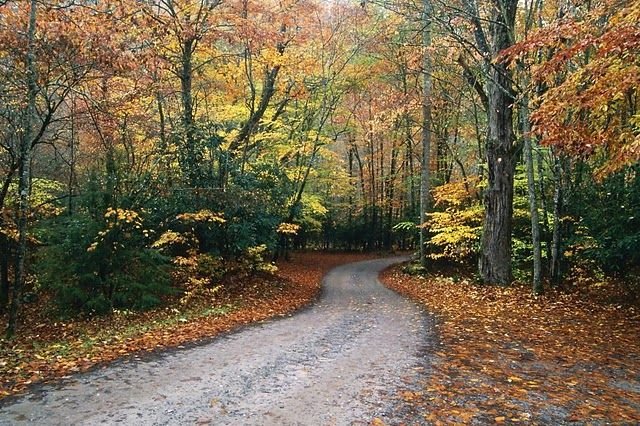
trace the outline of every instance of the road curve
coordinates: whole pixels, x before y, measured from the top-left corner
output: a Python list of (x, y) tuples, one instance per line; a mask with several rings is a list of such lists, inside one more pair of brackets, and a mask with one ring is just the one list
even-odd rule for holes
[(44, 385), (21, 397), (8, 400), (0, 404), (0, 424), (113, 424), (282, 425), (335, 425), (368, 424), (376, 416), (388, 424), (418, 424), (423, 422), (403, 404), (402, 392), (418, 389), (428, 372), (428, 349), (433, 339), (432, 319), (416, 305), (382, 286), (376, 278), (379, 271), (404, 258), (392, 258), (354, 263), (335, 268), (324, 279), (322, 297), (311, 307), (290, 317), (244, 328), (205, 344), (116, 363), (104, 368), (78, 375), (54, 385)]

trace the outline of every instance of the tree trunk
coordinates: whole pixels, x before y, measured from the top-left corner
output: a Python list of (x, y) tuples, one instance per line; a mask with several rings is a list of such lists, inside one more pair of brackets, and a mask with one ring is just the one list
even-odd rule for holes
[(561, 159), (555, 157), (554, 166), (554, 179), (553, 214), (553, 227), (551, 253), (550, 273), (551, 283), (555, 286), (559, 286), (562, 278), (561, 270), (562, 258), (562, 250), (561, 246), (562, 238), (562, 228), (563, 200), (564, 196), (563, 191), (563, 169)]
[(542, 223), (542, 230), (545, 240), (545, 247), (546, 259), (543, 271), (549, 272), (551, 255), (551, 240), (549, 226), (548, 207), (546, 191), (542, 153), (537, 156), (537, 164), (539, 180), (538, 180), (540, 199), (540, 206), (543, 212)]
[(67, 209), (68, 209), (67, 213), (70, 217), (73, 215), (75, 206), (74, 203), (74, 190), (77, 184), (76, 173), (76, 163), (77, 157), (76, 153), (77, 149), (76, 142), (77, 135), (76, 134), (76, 128), (75, 124), (76, 110), (75, 97), (72, 97), (71, 102), (72, 113), (70, 127), (70, 142), (69, 146), (70, 150), (69, 169), (69, 175), (67, 184), (68, 202)]
[(0, 313), (5, 313), (9, 302), (10, 283), (9, 278), (9, 268), (10, 250), (9, 241), (4, 236), (0, 236)]
[(538, 209), (537, 203), (532, 144), (530, 133), (531, 129), (529, 116), (528, 97), (524, 96), (521, 102), (520, 109), (520, 116), (523, 140), (524, 140), (524, 154), (526, 166), (527, 182), (531, 221), (531, 227), (533, 251), (533, 269), (532, 290), (534, 294), (542, 294), (543, 288), (541, 278), (542, 263), (541, 256), (541, 246)]
[(393, 234), (392, 230), (393, 226), (394, 211), (395, 183), (395, 178), (397, 166), (398, 148), (397, 148), (395, 139), (394, 138), (391, 153), (391, 160), (390, 164), (389, 177), (387, 181), (387, 218), (385, 242), (386, 249), (391, 249), (393, 245)]
[(19, 319), (19, 313), (25, 278), (25, 262), (27, 254), (27, 243), (28, 219), (30, 204), (31, 147), (34, 130), (34, 119), (36, 112), (37, 80), (35, 58), (35, 42), (37, 5), (36, 0), (31, 0), (28, 33), (28, 42), (26, 58), (27, 102), (27, 108), (25, 116), (24, 130), (20, 143), (19, 179), (18, 188), (18, 241), (15, 259), (14, 285), (8, 323), (6, 332), (7, 338), (11, 338), (16, 333)]
[(425, 226), (426, 220), (426, 214), (429, 208), (430, 170), (431, 130), (432, 123), (431, 110), (432, 81), (431, 74), (432, 64), (429, 49), (431, 45), (431, 19), (432, 11), (431, 0), (423, 0), (423, 15), (424, 25), (422, 42), (424, 51), (423, 62), (423, 77), (422, 122), (422, 146), (421, 169), (420, 202), (420, 242), (420, 259), (422, 266), (426, 267), (426, 230)]
[(371, 222), (367, 225), (369, 230), (367, 234), (367, 250), (373, 250), (376, 244), (378, 223), (377, 220), (377, 183), (376, 174), (375, 147), (373, 123), (373, 119), (371, 99), (369, 99), (369, 114), (368, 116), (370, 121), (369, 126), (368, 138), (367, 142), (369, 154), (369, 197), (370, 214)]
[[(10, 284), (9, 271), (9, 264), (11, 256), (11, 242), (6, 234), (0, 234), (0, 312), (5, 312), (8, 307), (9, 301)], [(13, 180), (14, 175), (16, 171), (16, 163), (10, 165), (2, 186), (0, 189), (0, 228), (2, 228), (5, 222), (4, 221), (3, 211), (10, 184)]]
[(195, 40), (191, 39), (186, 39), (181, 46), (182, 52), (180, 76), (181, 88), (182, 116), (182, 124), (184, 128), (184, 150), (182, 164), (183, 171), (186, 172), (189, 182), (192, 187), (197, 187), (199, 182), (197, 169), (198, 165), (196, 143), (196, 136), (194, 123), (193, 100), (192, 88), (193, 76), (193, 67), (192, 60)]
[[(479, 273), (483, 282), (502, 285), (508, 285), (512, 280), (511, 249), (511, 241), (513, 206), (513, 192), (514, 176), (512, 108), (514, 101), (510, 72), (505, 63), (491, 63), (487, 86), (487, 92), (489, 100), (488, 123), (489, 128), (486, 144), (486, 154), (488, 169), (488, 186), (484, 195), (485, 215), (479, 262)], [(510, 32), (514, 27), (517, 0), (495, 1), (491, 29), (493, 37), (492, 52), (494, 56), (512, 44)]]
[[(477, 150), (477, 159), (479, 164), (484, 158), (484, 154), (482, 137), (482, 133), (480, 129), (479, 119), (478, 114), (478, 108), (474, 99), (473, 101), (474, 125), (475, 132), (476, 136)], [(477, 172), (479, 180), (482, 180), (484, 176), (484, 168), (479, 166)], [(477, 197), (480, 197), (479, 193)]]
[[(352, 185), (354, 178), (353, 170), (354, 166), (353, 135), (349, 134), (349, 139), (350, 143), (348, 151), (348, 169), (349, 181)], [(353, 228), (353, 213), (354, 199), (353, 194), (354, 193), (350, 192), (348, 198), (348, 208), (347, 229), (352, 230)], [(349, 237), (347, 240), (347, 250), (352, 250), (352, 239)]]

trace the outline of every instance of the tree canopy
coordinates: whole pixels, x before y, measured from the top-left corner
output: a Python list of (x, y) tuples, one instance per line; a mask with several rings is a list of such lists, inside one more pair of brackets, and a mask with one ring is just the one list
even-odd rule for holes
[(640, 123), (638, 101), (640, 82), (640, 4), (636, 1), (455, 0), (451, 1), (185, 0), (79, 2), (8, 0), (0, 4), (0, 308), (9, 311), (9, 335), (16, 331), (20, 306), (29, 294), (51, 293), (61, 315), (109, 313), (115, 309), (145, 309), (162, 304), (169, 295), (213, 291), (224, 274), (269, 272), (269, 262), (295, 248), (362, 250), (420, 249), (426, 263), (476, 264), (481, 283), (508, 285), (515, 280), (532, 281), (536, 293), (549, 285), (560, 285), (581, 270), (626, 280), (631, 290), (638, 292), (640, 240)]

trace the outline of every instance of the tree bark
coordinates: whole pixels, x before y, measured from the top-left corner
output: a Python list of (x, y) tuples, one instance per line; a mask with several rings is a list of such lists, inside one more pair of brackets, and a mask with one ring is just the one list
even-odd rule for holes
[[(0, 312), (5, 312), (9, 304), (10, 289), (9, 266), (11, 255), (11, 249), (12, 243), (7, 235), (0, 233)], [(17, 164), (15, 162), (10, 164), (8, 172), (4, 179), (2, 187), (0, 187), (0, 228), (2, 228), (5, 223), (5, 218), (3, 214), (4, 207), (9, 188), (17, 168)]]
[(75, 121), (76, 111), (75, 97), (72, 97), (71, 102), (72, 113), (70, 127), (70, 139), (69, 146), (70, 150), (69, 167), (69, 175), (67, 183), (68, 202), (67, 207), (67, 213), (70, 217), (73, 215), (75, 206), (74, 201), (75, 196), (74, 191), (77, 184), (76, 167), (77, 157), (76, 150), (77, 152), (76, 140), (77, 138)]
[[(485, 216), (481, 245), (481, 252), (479, 260), (479, 273), (484, 283), (507, 285), (512, 282), (511, 243), (513, 204), (514, 167), (513, 150), (513, 117), (512, 108), (514, 101), (510, 71), (504, 63), (492, 63), (490, 69), (487, 90), (489, 104), (488, 119), (489, 130), (486, 145), (486, 156), (488, 168), (488, 186), (484, 194)], [(492, 35), (492, 53), (493, 57), (512, 44), (511, 33), (514, 27), (518, 0), (494, 0), (491, 29)]]
[(393, 245), (393, 233), (392, 231), (394, 215), (395, 177), (397, 170), (398, 149), (394, 138), (391, 153), (390, 168), (387, 183), (387, 222), (385, 232), (385, 249), (391, 249)]
[(189, 182), (192, 187), (198, 186), (199, 180), (197, 171), (198, 167), (196, 143), (196, 137), (194, 121), (192, 85), (193, 79), (193, 65), (192, 61), (194, 49), (195, 40), (191, 39), (185, 39), (181, 47), (182, 51), (180, 76), (181, 88), (182, 116), (182, 124), (184, 128), (184, 155), (182, 163), (182, 168), (186, 172)]
[(564, 196), (563, 191), (563, 170), (561, 158), (555, 158), (554, 165), (554, 186), (553, 207), (553, 226), (551, 252), (550, 273), (551, 283), (555, 286), (559, 286), (562, 279), (561, 269), (562, 259), (562, 250), (561, 246), (562, 240), (562, 217), (564, 208), (563, 203)]
[(544, 271), (548, 272), (551, 258), (551, 233), (549, 229), (548, 204), (547, 202), (545, 178), (544, 173), (544, 169), (542, 153), (539, 153), (537, 157), (538, 178), (538, 182), (540, 198), (540, 206), (543, 212), (542, 221), (542, 233), (545, 239), (545, 247), (546, 259), (543, 270)]
[(427, 260), (426, 257), (426, 214), (429, 208), (430, 172), (431, 133), (432, 119), (431, 113), (432, 107), (431, 103), (432, 87), (431, 69), (432, 65), (429, 49), (431, 46), (431, 29), (432, 9), (431, 0), (423, 0), (423, 38), (422, 42), (424, 51), (423, 58), (423, 88), (422, 111), (422, 146), (421, 169), (420, 202), (420, 260), (423, 267), (426, 267)]
[(6, 309), (9, 302), (10, 283), (9, 274), (9, 270), (10, 248), (8, 239), (3, 236), (0, 236), (0, 313), (6, 312)]
[(541, 247), (540, 230), (534, 171), (534, 165), (532, 143), (530, 135), (531, 128), (528, 101), (528, 96), (524, 96), (521, 102), (520, 109), (520, 116), (523, 140), (524, 144), (524, 154), (526, 166), (528, 197), (530, 209), (530, 214), (533, 251), (533, 265), (532, 292), (537, 295), (543, 293), (543, 287), (541, 279), (542, 261), (541, 256)]
[(37, 84), (35, 57), (35, 42), (37, 7), (37, 0), (31, 0), (28, 30), (28, 44), (26, 58), (27, 106), (25, 117), (24, 130), (20, 143), (18, 198), (18, 241), (15, 259), (14, 285), (6, 334), (8, 339), (13, 337), (18, 329), (19, 313), (26, 274), (25, 265), (27, 250), (28, 217), (30, 208), (31, 164), (31, 152), (34, 129), (34, 118), (36, 114), (36, 98), (38, 89)]

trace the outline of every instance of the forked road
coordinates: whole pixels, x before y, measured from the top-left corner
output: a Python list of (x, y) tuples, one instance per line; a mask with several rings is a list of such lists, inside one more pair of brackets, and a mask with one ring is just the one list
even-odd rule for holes
[(332, 425), (367, 424), (376, 416), (388, 424), (420, 424), (422, 420), (403, 405), (402, 391), (417, 390), (428, 372), (433, 329), (430, 318), (414, 304), (382, 286), (377, 279), (379, 270), (404, 259), (393, 258), (353, 263), (336, 268), (325, 277), (322, 296), (313, 306), (291, 317), (245, 328), (205, 344), (190, 348), (172, 350), (142, 359), (116, 363), (109, 367), (78, 375), (59, 384), (42, 386), (27, 395), (0, 404), (0, 424), (93, 424)]

